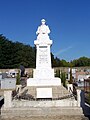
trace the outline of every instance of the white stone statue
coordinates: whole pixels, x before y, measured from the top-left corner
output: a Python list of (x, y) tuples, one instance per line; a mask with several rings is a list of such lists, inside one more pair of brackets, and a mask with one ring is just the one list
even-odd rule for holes
[(49, 40), (49, 35), (48, 35), (50, 32), (50, 30), (48, 26), (46, 25), (45, 24), (46, 20), (45, 22), (45, 19), (42, 19), (41, 22), (42, 23), (41, 26), (39, 26), (36, 33), (38, 36), (37, 35), (37, 40)]

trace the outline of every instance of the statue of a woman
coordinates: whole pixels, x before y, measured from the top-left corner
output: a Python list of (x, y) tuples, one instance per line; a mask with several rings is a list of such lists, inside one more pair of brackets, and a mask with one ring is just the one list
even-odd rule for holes
[(49, 39), (48, 33), (49, 35), (50, 31), (50, 30), (48, 26), (46, 25), (45, 24), (46, 21), (43, 19), (41, 20), (41, 24), (42, 22), (41, 26), (38, 27), (36, 34), (38, 35), (37, 38), (39, 40)]

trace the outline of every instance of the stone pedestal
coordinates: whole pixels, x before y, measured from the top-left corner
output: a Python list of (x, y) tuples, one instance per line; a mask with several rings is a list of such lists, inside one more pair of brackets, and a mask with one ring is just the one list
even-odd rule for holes
[(36, 58), (36, 69), (34, 69), (34, 72), (33, 77), (36, 78), (54, 78), (54, 69), (51, 68), (51, 58), (50, 47), (52, 43), (52, 40), (44, 38), (44, 40), (35, 40), (34, 43), (36, 46), (37, 51)]
[(8, 108), (12, 107), (12, 90), (5, 90), (4, 93), (4, 108)]
[(80, 107), (81, 107), (81, 90), (77, 89), (77, 106)]

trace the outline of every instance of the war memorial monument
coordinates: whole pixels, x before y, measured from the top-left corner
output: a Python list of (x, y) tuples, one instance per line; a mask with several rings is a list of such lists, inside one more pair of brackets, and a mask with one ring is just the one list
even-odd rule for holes
[(37, 51), (36, 56), (36, 69), (34, 69), (33, 74), (33, 78), (29, 78), (27, 81), (27, 86), (30, 86), (30, 90), (35, 90), (33, 95), (37, 95), (34, 97), (39, 98), (53, 98), (54, 96), (53, 92), (54, 94), (55, 89), (57, 89), (57, 87), (61, 86), (61, 79), (59, 78), (55, 78), (54, 75), (54, 69), (51, 68), (51, 56), (50, 47), (52, 44), (52, 40), (50, 40), (49, 36), (50, 30), (48, 26), (46, 25), (45, 24), (46, 21), (43, 18), (41, 21), (41, 26), (39, 26), (37, 32), (36, 31), (37, 36), (37, 40), (34, 41), (34, 43), (36, 46)]

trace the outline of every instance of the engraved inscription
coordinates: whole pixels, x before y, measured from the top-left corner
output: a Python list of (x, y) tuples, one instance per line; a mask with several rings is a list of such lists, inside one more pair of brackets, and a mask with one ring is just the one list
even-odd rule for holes
[(47, 46), (39, 46), (39, 62), (40, 64), (47, 63), (48, 63), (48, 58), (47, 53), (48, 55), (47, 51), (48, 53), (47, 49), (48, 51)]

